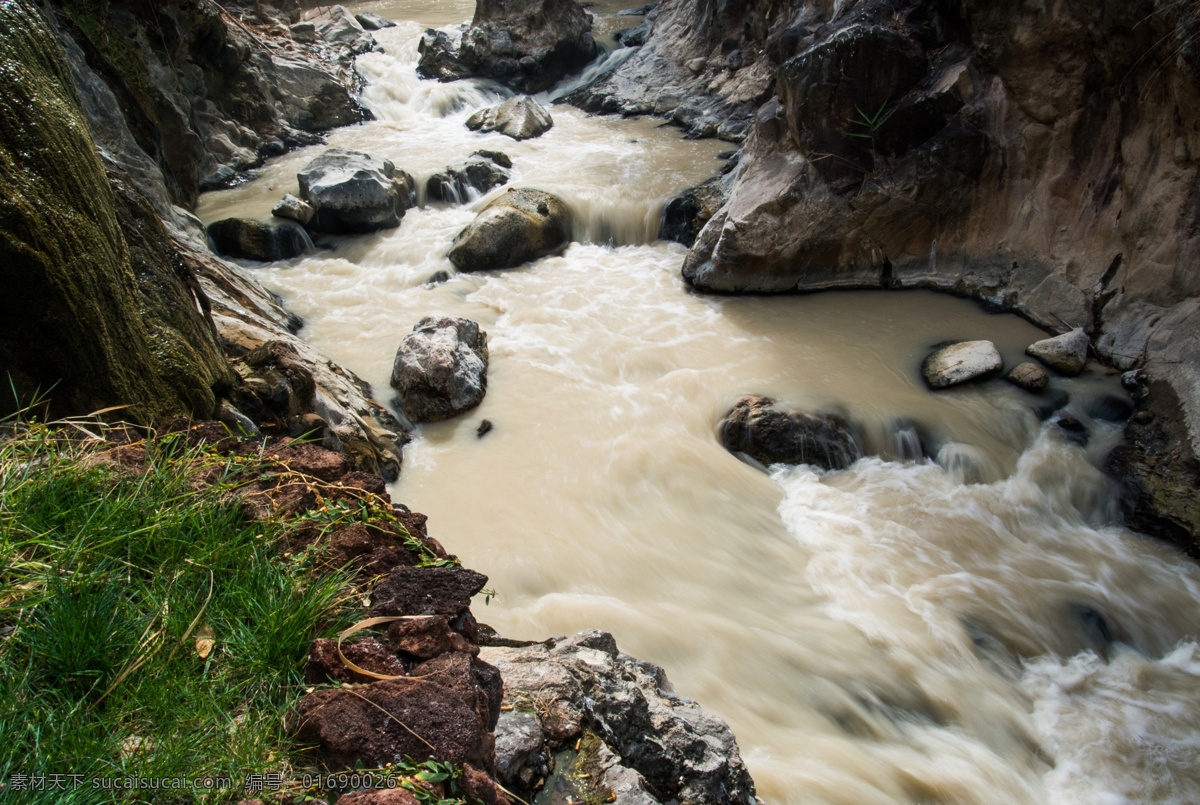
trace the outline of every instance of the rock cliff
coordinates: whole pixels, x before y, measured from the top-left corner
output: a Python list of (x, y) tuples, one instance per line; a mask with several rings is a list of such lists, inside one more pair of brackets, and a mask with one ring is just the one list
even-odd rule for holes
[(696, 133), (745, 141), (723, 205), (699, 233), (682, 271), (697, 289), (716, 292), (803, 292), (839, 288), (931, 288), (968, 296), (1022, 314), (1053, 333), (1084, 327), (1097, 357), (1116, 369), (1145, 368), (1150, 391), (1143, 407), (1171, 446), (1169, 462), (1144, 456), (1124, 463), (1156, 478), (1125, 476), (1128, 500), (1141, 527), (1193, 541), (1200, 530), (1194, 511), (1178, 502), (1188, 496), (1145, 491), (1199, 476), (1200, 428), (1200, 192), (1196, 183), (1200, 140), (1200, 87), (1195, 55), (1200, 14), (1196, 4), (1140, 0), (1122, 4), (1051, 0), (1003, 4), (964, 0), (783, 0), (665, 0), (651, 16), (652, 32), (644, 47), (612, 73), (569, 97), (589, 110), (667, 116)]

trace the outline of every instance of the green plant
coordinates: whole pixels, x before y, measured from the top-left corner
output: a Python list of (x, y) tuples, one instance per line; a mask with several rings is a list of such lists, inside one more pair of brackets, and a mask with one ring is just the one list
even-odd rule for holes
[(885, 112), (887, 105), (885, 100), (873, 114), (869, 114), (856, 105), (855, 109), (858, 116), (848, 120), (846, 124), (857, 129), (857, 131), (848, 131), (849, 136), (869, 140), (873, 167), (877, 164), (876, 147), (876, 141), (883, 127), (895, 112), (894, 108)]

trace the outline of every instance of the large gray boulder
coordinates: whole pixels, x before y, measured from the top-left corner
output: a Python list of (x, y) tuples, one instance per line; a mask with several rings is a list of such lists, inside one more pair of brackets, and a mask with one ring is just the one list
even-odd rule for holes
[(422, 319), (402, 342), (396, 355), (390, 384), (400, 392), (399, 400), (411, 422), (430, 422), (448, 419), (479, 404), (486, 394), (488, 357), (487, 334), (474, 322), (463, 318), (430, 316)]
[(297, 175), (301, 198), (313, 207), (314, 215), (309, 226), (316, 231), (334, 234), (365, 233), (398, 226), (403, 213), (415, 204), (415, 180), (409, 174), (397, 170), (389, 160), (361, 152), (335, 148), (327, 151), (304, 167)]
[(511, 268), (558, 251), (569, 243), (571, 231), (571, 213), (563, 201), (550, 193), (528, 188), (510, 191), (490, 203), (456, 239), (448, 255), (449, 259), (461, 271), (472, 271)]
[(377, 44), (372, 35), (366, 31), (354, 14), (344, 6), (334, 5), (324, 10), (312, 19), (318, 36), (326, 42), (348, 46), (355, 55), (375, 50)]
[(521, 92), (534, 93), (546, 90), (567, 74), (577, 71), (594, 59), (599, 52), (591, 33), (592, 19), (575, 0), (478, 0), (472, 24), (463, 37), (458, 57), (471, 75), (494, 79)]
[(952, 344), (936, 350), (926, 358), (922, 366), (922, 370), (925, 380), (932, 389), (938, 390), (975, 380), (988, 378), (1000, 372), (1003, 368), (1003, 360), (994, 344), (989, 341), (979, 340)]
[(355, 18), (364, 29), (370, 31), (396, 27), (396, 23), (374, 12), (367, 11), (355, 14)]
[(1086, 364), (1090, 340), (1086, 332), (1080, 327), (1058, 336), (1038, 341), (1028, 347), (1025, 352), (1063, 375), (1076, 376), (1082, 372)]
[(534, 99), (528, 96), (517, 96), (494, 106), (477, 111), (468, 118), (466, 125), (469, 130), (486, 132), (495, 131), (519, 141), (539, 137), (553, 127), (553, 120), (549, 112)]
[(223, 256), (268, 262), (293, 258), (302, 255), (309, 243), (309, 239), (301, 227), (294, 223), (266, 223), (253, 219), (227, 218), (209, 224), (206, 229), (207, 236), (215, 252)]
[[(619, 652), (613, 635), (593, 629), (571, 637), (525, 647), (483, 647), (479, 658), (501, 670), (505, 703), (542, 702), (535, 715), (548, 742), (574, 746), (585, 724), (603, 741), (595, 766), (603, 770), (600, 786), (614, 793), (630, 795), (615, 802), (685, 802), (748, 805), (755, 803), (755, 787), (740, 756), (735, 737), (723, 720), (709, 714), (693, 701), (679, 697), (661, 668)], [(511, 729), (529, 730), (528, 721), (502, 721), (497, 727), (498, 767), (500, 747), (515, 743), (506, 732)]]
[(426, 29), (418, 46), (419, 60), (417, 72), (420, 77), (426, 79), (434, 79), (446, 82), (463, 79), (470, 76), (470, 71), (458, 58), (455, 41), (445, 32), (435, 29)]
[(769, 397), (750, 395), (742, 398), (727, 415), (720, 428), (722, 444), (730, 451), (744, 454), (765, 465), (778, 463), (814, 465), (826, 469), (844, 469), (861, 456), (862, 451), (853, 428), (845, 419), (835, 415), (814, 415), (799, 411), (782, 410), (775, 407), (776, 401)]

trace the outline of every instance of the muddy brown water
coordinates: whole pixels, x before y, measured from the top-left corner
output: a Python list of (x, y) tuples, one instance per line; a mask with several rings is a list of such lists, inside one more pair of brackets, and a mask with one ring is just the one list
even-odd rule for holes
[[(424, 26), (450, 26), (471, 16), (473, 3), (401, 0), (352, 4), (403, 22), (376, 35), (387, 51), (359, 58), (376, 122), (333, 132), (328, 144), (380, 153), (421, 179), (483, 147), (504, 151), (514, 159), (514, 184), (559, 192), (577, 211), (576, 240), (565, 254), (508, 272), (457, 275), (444, 256), (453, 237), (488, 199), (410, 210), (397, 230), (327, 243), (334, 248), (282, 263), (247, 268), (306, 319), (305, 338), (368, 380), (385, 404), (394, 350), (419, 317), (438, 312), (471, 317), (490, 333), (489, 389), (483, 405), (457, 420), (418, 428), (393, 496), (429, 516), (431, 532), (489, 578), (500, 597), (477, 609), (480, 619), (513, 637), (538, 638), (596, 626), (614, 632), (621, 649), (664, 666), (677, 688), (731, 723), (763, 799), (771, 803), (1200, 803), (1200, 572), (1176, 551), (1116, 526), (1113, 493), (1096, 466), (1120, 433), (1086, 416), (1087, 400), (1121, 391), (1115, 378), (1095, 374), (1057, 383), (1092, 436), (1084, 450), (1032, 415), (1027, 397), (1001, 381), (932, 395), (920, 380), (917, 367), (933, 343), (989, 337), (1012, 366), (1042, 333), (1015, 316), (987, 314), (968, 301), (927, 293), (830, 293), (803, 297), (715, 298), (689, 293), (678, 273), (686, 250), (655, 239), (662, 200), (716, 173), (725, 142), (687, 141), (658, 121), (589, 117), (569, 107), (553, 106), (554, 130), (525, 144), (465, 130), (468, 113), (504, 94), (487, 82), (424, 83), (415, 78), (416, 40)], [(873, 454), (841, 472), (749, 466), (719, 446), (718, 422), (739, 396), (752, 391), (815, 410), (842, 412), (860, 424)], [(317, 147), (276, 159), (250, 184), (203, 197), (200, 217), (266, 216)], [(913, 437), (919, 431), (929, 458), (916, 459)], [(637, 23), (637, 18), (607, 19), (609, 29)], [(495, 426), (483, 439), (475, 431), (485, 417)], [(427, 284), (441, 270), (451, 279)]]

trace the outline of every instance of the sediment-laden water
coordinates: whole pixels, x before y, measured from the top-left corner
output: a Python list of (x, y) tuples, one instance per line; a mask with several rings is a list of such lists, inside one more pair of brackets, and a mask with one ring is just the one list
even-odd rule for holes
[[(1169, 547), (1114, 526), (1114, 495), (1095, 466), (1119, 436), (1116, 427), (1087, 417), (1088, 401), (1121, 391), (1115, 378), (1092, 375), (1058, 383), (1091, 436), (1086, 450), (1034, 416), (1023, 393), (1000, 383), (931, 394), (917, 370), (932, 344), (955, 339), (991, 338), (1012, 366), (1041, 332), (1013, 316), (986, 314), (970, 302), (922, 292), (829, 294), (802, 297), (714, 298), (690, 293), (678, 274), (686, 250), (654, 239), (663, 199), (716, 173), (727, 143), (685, 140), (658, 121), (591, 118), (570, 107), (553, 106), (554, 130), (526, 143), (466, 131), (465, 117), (506, 94), (486, 82), (424, 83), (414, 76), (419, 31), (469, 18), (472, 2), (400, 1), (358, 4), (408, 22), (376, 34), (388, 52), (359, 58), (375, 122), (334, 132), (328, 144), (380, 153), (421, 180), (481, 148), (505, 151), (514, 161), (514, 184), (556, 192), (575, 208), (577, 241), (565, 254), (507, 272), (458, 275), (443, 255), (486, 198), (467, 206), (429, 205), (408, 212), (398, 230), (338, 241), (335, 249), (252, 271), (306, 319), (305, 337), (371, 382), (384, 403), (395, 348), (420, 317), (437, 312), (470, 317), (488, 331), (491, 359), (487, 399), (466, 417), (418, 429), (393, 495), (430, 518), (431, 533), (488, 575), (501, 596), (477, 614), (504, 634), (535, 639), (594, 626), (612, 631), (623, 650), (665, 666), (678, 689), (730, 721), (764, 800), (774, 803), (1197, 803), (1200, 795), (1200, 572)], [(719, 446), (717, 424), (740, 395), (752, 392), (818, 411), (839, 411), (862, 425), (873, 456), (841, 472), (751, 467)], [(265, 216), (318, 147), (275, 160), (252, 184), (204, 197), (201, 217)], [(638, 21), (603, 17), (603, 31)], [(495, 425), (483, 439), (475, 433), (484, 417)], [(453, 274), (447, 282), (426, 284), (440, 270)], [(917, 458), (915, 435), (933, 458)]]

